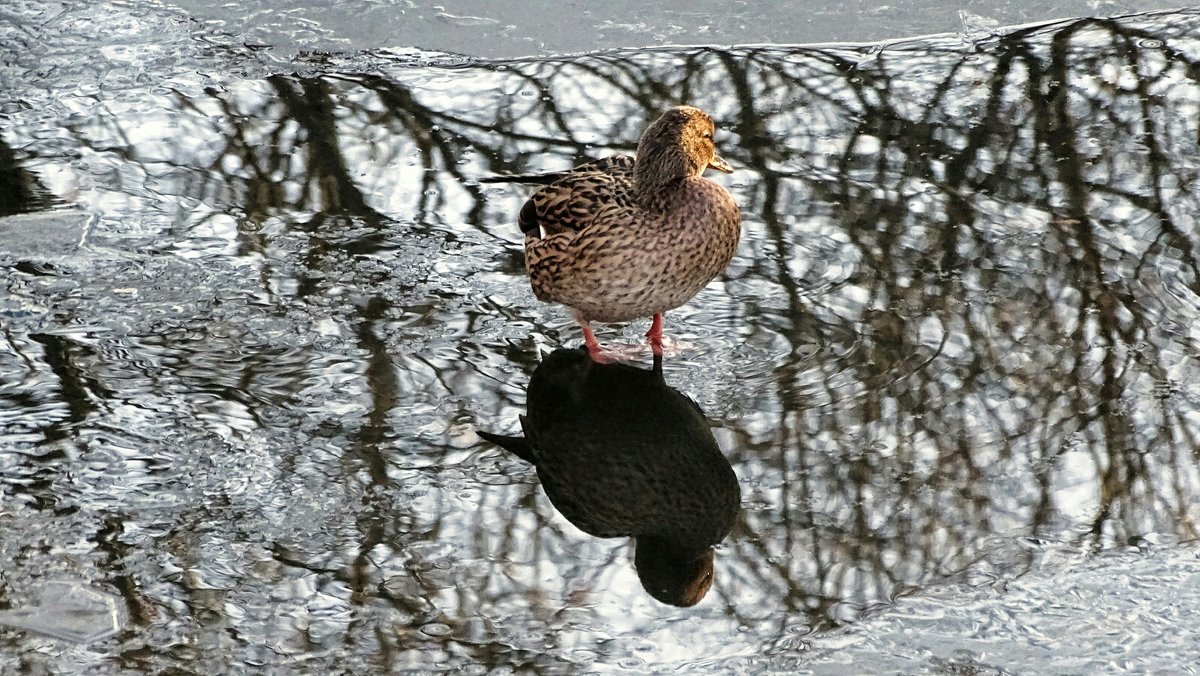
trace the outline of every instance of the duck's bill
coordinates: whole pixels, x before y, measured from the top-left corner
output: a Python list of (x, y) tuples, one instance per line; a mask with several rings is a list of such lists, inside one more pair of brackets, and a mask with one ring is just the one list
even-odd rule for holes
[(707, 167), (726, 173), (733, 173), (734, 169), (729, 163), (719, 157), (714, 156), (714, 157)]

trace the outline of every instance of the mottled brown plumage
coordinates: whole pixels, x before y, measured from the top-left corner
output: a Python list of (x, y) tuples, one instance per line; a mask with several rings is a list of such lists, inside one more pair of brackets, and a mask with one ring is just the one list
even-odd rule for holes
[(646, 129), (640, 141), (636, 159), (622, 156), (587, 163), (567, 172), (499, 179), (545, 183), (522, 207), (518, 220), (525, 235), (526, 263), (533, 291), (540, 300), (565, 304), (583, 327), (593, 358), (599, 350), (588, 322), (621, 322), (655, 315), (650, 341), (661, 354), (661, 313), (686, 303), (725, 268), (733, 255), (740, 235), (740, 212), (732, 196), (721, 186), (700, 176), (708, 166), (728, 173), (733, 170), (715, 154), (713, 121), (706, 113), (692, 106), (672, 108)]

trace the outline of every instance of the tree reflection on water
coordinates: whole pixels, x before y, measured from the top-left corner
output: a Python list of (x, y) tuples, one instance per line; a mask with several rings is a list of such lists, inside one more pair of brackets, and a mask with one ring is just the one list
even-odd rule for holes
[[(724, 280), (681, 316), (702, 357), (675, 365), (723, 433), (717, 437), (743, 483), (743, 516), (717, 560), (721, 571), (705, 604), (768, 637), (796, 624), (832, 627), (930, 582), (970, 572), (996, 553), (996, 536), (1053, 539), (1085, 549), (1195, 539), (1200, 421), (1200, 270), (1197, 266), (1200, 135), (1200, 14), (1178, 13), (1155, 19), (1074, 21), (1020, 30), (976, 44), (953, 38), (891, 43), (882, 49), (780, 47), (668, 49), (492, 63), (415, 64), (381, 55), (361, 74), (321, 65), (314, 76), (276, 76), (161, 96), (157, 114), (175, 132), (149, 141), (128, 141), (138, 120), (115, 113), (66, 125), (75, 143), (120, 165), (124, 184), (110, 185), (136, 212), (167, 203), (176, 250), (204, 252), (193, 236), (234, 214), (233, 246), (218, 257), (256, 259), (268, 309), (304, 308), (337, 287), (352, 338), (346, 346), (362, 377), (343, 394), (353, 415), (322, 419), (344, 436), (343, 457), (329, 466), (345, 481), (391, 490), (410, 480), (448, 491), (437, 470), (498, 462), (459, 425), (430, 426), (428, 415), (493, 428), (520, 403), (519, 384), (537, 361), (534, 347), (558, 340), (524, 285), (513, 222), (522, 194), (478, 185), (483, 174), (556, 168), (633, 148), (644, 123), (675, 102), (698, 104), (718, 120), (718, 149), (733, 165), (745, 226), (742, 249)], [(485, 485), (473, 500), (414, 498), (412, 504), (357, 504), (346, 516), (356, 527), (316, 543), (274, 542), (276, 561), (342, 581), (356, 598), (389, 595), (383, 559), (405, 560), (422, 601), (388, 601), (414, 618), (444, 622), (458, 642), (450, 651), (487, 664), (526, 660), (471, 618), (533, 617), (553, 629), (568, 585), (607, 587), (605, 575), (563, 559), (585, 537), (563, 527), (527, 476)], [(87, 347), (38, 339), (40, 351), (9, 339), (10, 347), (56, 377), (59, 398), (95, 396)], [(222, 366), (223, 395), (254, 411), (295, 406), (299, 384), (261, 393), (245, 344)], [(433, 664), (413, 650), (448, 643), (446, 637), (385, 630), (372, 638), (389, 665)], [(454, 542), (457, 593), (421, 575), (412, 547), (415, 542)], [(1037, 564), (1036, 546), (1005, 559), (1005, 575)], [(77, 416), (31, 424), (52, 440), (56, 426), (88, 424)], [(294, 548), (330, 551), (320, 567), (282, 551)], [(378, 270), (371, 257), (394, 251), (404, 269)], [(298, 383), (323, 375), (299, 360), (290, 376)], [(427, 478), (412, 479), (404, 453), (420, 459)], [(209, 392), (213, 375), (196, 370), (191, 386)]]

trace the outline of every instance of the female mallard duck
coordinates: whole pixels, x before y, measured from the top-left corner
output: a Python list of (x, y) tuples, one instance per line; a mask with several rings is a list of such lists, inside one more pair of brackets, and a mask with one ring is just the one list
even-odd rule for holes
[(591, 358), (606, 362), (603, 351), (591, 329), (590, 322), (622, 322), (653, 315), (653, 323), (647, 335), (656, 356), (662, 354), (662, 313), (686, 303), (725, 268), (735, 252), (740, 233), (740, 211), (727, 189), (701, 176), (706, 167), (732, 173), (730, 165), (716, 155), (713, 137), (715, 126), (708, 114), (693, 106), (677, 106), (667, 111), (643, 132), (635, 158), (620, 156), (590, 162), (565, 172), (484, 179), (545, 184), (520, 209), (519, 224), (525, 235), (526, 263), (533, 291), (540, 300), (565, 304), (582, 327)]
[(733, 527), (740, 510), (740, 490), (737, 477), (713, 436), (707, 419), (695, 401), (665, 383), (659, 358), (653, 371), (624, 364), (598, 364), (579, 349), (561, 349), (546, 355), (532, 375), (527, 392), (527, 413), (519, 418), (524, 436), (504, 436), (478, 431), (479, 435), (535, 466), (543, 489), (553, 505), (567, 520), (590, 535), (601, 537), (633, 537), (635, 542), (635, 568), (644, 589), (661, 602), (679, 606), (693, 606), (706, 595), (714, 579), (714, 546), (723, 540)]

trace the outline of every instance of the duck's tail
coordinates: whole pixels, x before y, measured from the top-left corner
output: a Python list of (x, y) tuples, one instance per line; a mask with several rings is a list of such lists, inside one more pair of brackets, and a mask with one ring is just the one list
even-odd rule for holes
[(530, 236), (539, 237), (541, 233), (541, 223), (537, 211), (535, 202), (531, 197), (523, 206), (518, 215), (518, 224), (523, 234)]
[(506, 450), (527, 462), (534, 463), (533, 451), (528, 441), (525, 437), (500, 435), (487, 432), (480, 430), (476, 430), (478, 436)]
[[(544, 173), (497, 175), (478, 178), (478, 183), (516, 183), (540, 185), (550, 185), (566, 177), (569, 172), (550, 172)], [(530, 199), (523, 206), (519, 213), (518, 224), (523, 234), (528, 235), (539, 236), (540, 230), (540, 224), (534, 200)]]
[(567, 172), (549, 172), (547, 173), (517, 174), (486, 176), (479, 178), (477, 182), (484, 183), (516, 183), (540, 185), (549, 185), (565, 177)]

